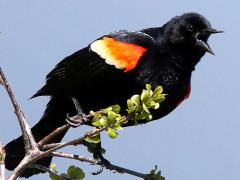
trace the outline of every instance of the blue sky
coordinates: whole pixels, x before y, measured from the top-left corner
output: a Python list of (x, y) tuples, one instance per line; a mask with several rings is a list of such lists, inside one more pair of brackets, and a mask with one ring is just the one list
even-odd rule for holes
[[(107, 150), (106, 157), (115, 164), (146, 173), (157, 164), (167, 180), (211, 180), (215, 179), (222, 180), (239, 180), (240, 156), (240, 147), (239, 94), (240, 90), (239, 79), (239, 68), (240, 64), (238, 59), (240, 19), (239, 12), (239, 2), (234, 0), (224, 1), (208, 0), (189, 1), (127, 0), (76, 1), (72, 0), (30, 1), (25, 0), (19, 1), (1, 0), (0, 5), (0, 63), (30, 124), (34, 125), (41, 116), (48, 100), (46, 96), (28, 100), (44, 83), (45, 75), (63, 58), (84, 47), (100, 36), (116, 30), (125, 29), (136, 30), (144, 28), (160, 26), (174, 16), (193, 11), (203, 14), (211, 21), (213, 27), (224, 30), (225, 34), (218, 34), (211, 37), (209, 43), (216, 55), (214, 56), (206, 54), (197, 67), (192, 77), (192, 91), (189, 99), (173, 112), (160, 120), (137, 127), (127, 128), (120, 134), (118, 140), (112, 140), (103, 135), (103, 145)], [(0, 142), (6, 143), (20, 134), (20, 130), (10, 102), (4, 90), (0, 86)], [(106, 171), (97, 176), (92, 176), (90, 172), (98, 169), (97, 167), (69, 160), (55, 158), (54, 162), (58, 163), (59, 171), (63, 172), (69, 164), (74, 164), (83, 168), (86, 173), (86, 179), (100, 179), (131, 180), (136, 178), (128, 175), (116, 174)], [(68, 133), (65, 140), (81, 135), (86, 128), (77, 128)], [(80, 147), (76, 148), (67, 148), (63, 151), (69, 151), (90, 157), (84, 148)], [(36, 180), (47, 179), (46, 174), (31, 178)]]

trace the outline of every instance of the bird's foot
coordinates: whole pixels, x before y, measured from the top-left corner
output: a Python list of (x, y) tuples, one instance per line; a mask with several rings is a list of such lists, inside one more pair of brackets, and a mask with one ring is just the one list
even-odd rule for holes
[(70, 117), (68, 113), (66, 116), (66, 120), (65, 118), (66, 121), (70, 126), (75, 128), (80, 126), (80, 125), (84, 124), (84, 123), (87, 119), (86, 115), (84, 114), (80, 105), (77, 99), (73, 97), (71, 97), (72, 100), (74, 104), (75, 110), (76, 108), (77, 115), (73, 116)]
[(74, 116), (71, 116), (71, 117), (67, 114), (65, 121), (72, 127), (75, 128), (80, 126), (86, 122), (87, 118), (85, 114), (83, 113), (81, 113)]

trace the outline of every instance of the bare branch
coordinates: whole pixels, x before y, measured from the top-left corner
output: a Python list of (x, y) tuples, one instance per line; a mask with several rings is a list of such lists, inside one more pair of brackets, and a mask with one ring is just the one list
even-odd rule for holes
[(0, 69), (0, 78), (2, 82), (2, 83), (6, 90), (10, 98), (16, 113), (21, 129), (23, 135), (25, 151), (28, 152), (32, 149), (36, 149), (37, 148), (37, 144), (35, 141), (34, 136), (33, 136), (30, 128), (20, 107), (16, 100), (16, 99), (6, 78), (1, 68)]
[(53, 138), (65, 130), (66, 130), (71, 127), (69, 126), (71, 125), (66, 124), (56, 129), (48, 135), (42, 139), (42, 140), (38, 142), (38, 144), (40, 148), (44, 146), (46, 144)]
[(65, 158), (78, 160), (82, 162), (87, 162), (92, 164), (103, 165), (98, 161), (93, 159), (87, 158), (83, 156), (76, 155), (62, 152), (56, 151), (54, 152), (52, 152), (51, 155), (54, 156), (61, 157)]
[[(70, 159), (74, 159), (82, 162), (87, 162), (92, 164), (96, 164), (102, 166), (102, 163), (100, 161), (88, 158), (87, 158), (83, 156), (76, 155), (62, 152), (58, 152), (54, 151), (56, 152), (52, 152), (53, 157), (54, 156), (66, 158)], [(134, 176), (139, 177), (143, 179), (148, 175), (140, 173), (132, 170), (121, 167), (120, 166), (112, 165), (115, 171), (116, 170), (117, 172), (129, 174)]]
[(42, 147), (43, 150), (48, 150), (54, 147), (61, 145), (61, 143), (50, 143), (52, 144), (47, 144)]
[(54, 175), (59, 176), (57, 173), (48, 168), (47, 167), (36, 164), (31, 165), (31, 168), (33, 168), (41, 170), (46, 172), (50, 174), (50, 175)]
[[(69, 124), (66, 124), (62, 126), (57, 128), (52, 132), (48, 135), (38, 142), (38, 146), (41, 148), (45, 145), (53, 138), (64, 131), (71, 127)], [(83, 119), (83, 117), (79, 117), (78, 115), (72, 118), (74, 118), (74, 121), (79, 122), (80, 122), (80, 124), (86, 123), (86, 122), (90, 121), (93, 116), (93, 114), (88, 114), (90, 115), (85, 115)]]
[[(88, 137), (92, 137), (91, 138), (98, 134), (99, 134), (103, 131), (108, 129), (107, 125), (106, 127), (103, 127), (94, 131), (86, 132), (85, 135), (79, 138), (71, 140), (67, 142), (59, 143), (60, 144), (42, 153), (42, 157), (43, 155), (44, 157), (55, 151), (59, 149), (70, 145), (74, 145), (78, 144), (84, 140)], [(119, 121), (119, 124), (123, 123), (129, 120), (128, 117), (124, 117), (123, 119)], [(114, 124), (113, 123), (109, 125), (111, 126), (110, 127)]]

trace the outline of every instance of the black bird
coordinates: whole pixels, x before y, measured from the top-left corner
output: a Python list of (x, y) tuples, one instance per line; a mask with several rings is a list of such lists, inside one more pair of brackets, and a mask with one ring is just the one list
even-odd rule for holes
[[(66, 123), (65, 119), (67, 114), (74, 114), (76, 111), (71, 97), (75, 97), (80, 104), (83, 112), (88, 114), (90, 110), (98, 110), (114, 104), (119, 104), (122, 108), (126, 107), (126, 100), (136, 93), (140, 93), (147, 83), (153, 86), (162, 85), (165, 94), (168, 94), (165, 101), (161, 105), (160, 109), (153, 112), (153, 119), (156, 120), (166, 115), (176, 108), (181, 102), (189, 96), (191, 84), (191, 77), (196, 65), (206, 52), (214, 54), (207, 42), (210, 34), (222, 32), (212, 28), (210, 22), (203, 16), (197, 13), (187, 13), (180, 16), (176, 16), (161, 27), (152, 28), (135, 31), (122, 30), (105, 35), (91, 43), (86, 47), (63, 59), (46, 77), (46, 84), (32, 97), (43, 96), (52, 96), (40, 121), (31, 129), (37, 142), (60, 126)], [(5, 161), (7, 169), (12, 170), (16, 167), (23, 158), (25, 153), (22, 136), (6, 144), (6, 157)], [(35, 169), (28, 169), (23, 172), (22, 177), (29, 177), (42, 171)], [(49, 166), (52, 158), (51, 157), (38, 161), (38, 163), (45, 166)], [(51, 143), (60, 142), (66, 133), (65, 131), (50, 142)], [(134, 125), (130, 123), (126, 126)]]

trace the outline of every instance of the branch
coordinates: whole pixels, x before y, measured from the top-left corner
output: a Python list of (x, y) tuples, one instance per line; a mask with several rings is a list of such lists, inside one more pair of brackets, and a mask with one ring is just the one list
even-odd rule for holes
[(66, 124), (56, 129), (48, 135), (38, 142), (39, 147), (41, 148), (48, 142), (56, 136), (62, 132), (68, 129), (69, 127), (70, 129), (70, 125), (68, 124)]
[[(102, 166), (102, 163), (100, 161), (88, 158), (87, 158), (83, 156), (76, 155), (62, 152), (56, 152), (56, 151), (51, 153), (53, 157), (54, 156), (61, 157), (71, 159), (77, 160), (82, 162), (86, 162), (99, 165)], [(144, 179), (148, 176), (145, 174), (144, 174), (131, 170), (118, 166), (112, 164), (112, 165), (117, 172), (129, 174), (140, 178)]]
[(30, 167), (33, 168), (38, 169), (46, 172), (50, 174), (50, 175), (54, 175), (59, 176), (57, 173), (48, 168), (47, 167), (36, 164), (34, 164)]
[[(102, 162), (96, 161), (95, 160), (76, 155), (58, 152), (55, 150), (68, 146), (72, 145), (76, 145), (80, 143), (87, 138), (92, 138), (99, 134), (103, 131), (108, 129), (109, 127), (113, 128), (115, 122), (110, 123), (106, 126), (85, 133), (82, 137), (65, 142), (61, 143), (49, 144), (46, 145), (46, 143), (57, 135), (70, 127), (71, 126), (67, 124), (60, 127), (45, 137), (37, 144), (21, 109), (16, 100), (4, 74), (0, 67), (0, 82), (5, 88), (10, 98), (16, 113), (21, 129), (23, 137), (24, 143), (25, 152), (26, 152), (25, 156), (18, 166), (14, 170), (12, 174), (8, 180), (13, 180), (17, 179), (24, 170), (24, 169), (33, 167), (49, 172), (48, 168), (42, 167), (43, 166), (34, 165), (35, 162), (48, 156), (56, 156), (74, 159), (87, 162), (92, 163), (103, 166)], [(139, 173), (128, 169), (113, 165), (112, 166), (116, 171), (130, 174), (144, 179), (148, 178), (146, 174)], [(75, 117), (77, 123), (78, 121), (82, 124), (90, 121), (94, 114), (89, 114), (83, 118)], [(132, 118), (128, 115), (117, 122), (120, 124), (126, 122)], [(3, 165), (1, 169), (5, 170), (4, 165), (4, 159), (3, 161)], [(43, 149), (48, 149), (45, 151), (40, 151)], [(1, 177), (4, 177), (4, 171), (3, 174)]]
[[(44, 152), (39, 150), (37, 146), (36, 150), (32, 150), (31, 153), (27, 154), (21, 162), (14, 170), (13, 174), (10, 176), (9, 180), (14, 180), (21, 174), (24, 169), (30, 166), (35, 163), (35, 162), (48, 156), (53, 152), (59, 149), (70, 145), (74, 145), (78, 144), (83, 141), (86, 137), (93, 137), (103, 131), (107, 129), (109, 127), (103, 127), (95, 131), (91, 131), (86, 133), (82, 137), (68, 141), (69, 142), (58, 143), (53, 145), (53, 147), (45, 151)], [(127, 116), (120, 121), (118, 122), (121, 123), (122, 123), (128, 120)], [(110, 125), (111, 127), (111, 124)]]
[[(41, 155), (45, 157), (46, 156), (55, 151), (59, 149), (70, 145), (74, 145), (78, 144), (83, 141), (88, 137), (92, 137), (91, 138), (98, 134), (100, 134), (102, 131), (107, 130), (108, 127), (103, 127), (94, 131), (86, 132), (82, 137), (68, 141), (67, 142), (59, 143), (60, 144), (42, 153)], [(119, 121), (120, 124), (125, 122), (129, 120), (129, 117), (124, 117), (123, 119)], [(110, 123), (110, 127), (114, 124), (112, 123), (111, 125)]]
[[(48, 135), (38, 142), (38, 146), (41, 148), (44, 147), (45, 144), (46, 146), (47, 142), (48, 142), (56, 136), (66, 130), (71, 127), (69, 124), (66, 124), (62, 126), (57, 128), (52, 132)], [(83, 117), (75, 116), (75, 120), (73, 121), (79, 122), (77, 123), (83, 124), (90, 121), (93, 116), (93, 114), (89, 114), (89, 115), (84, 116), (84, 119)]]
[(7, 80), (1, 68), (0, 69), (0, 80), (2, 84), (5, 88), (11, 100), (13, 106), (15, 110), (16, 116), (17, 114), (18, 121), (20, 125), (24, 141), (24, 145), (26, 153), (28, 153), (31, 149), (35, 149), (37, 148), (37, 144), (35, 141), (34, 136), (33, 136), (30, 128), (19, 105), (17, 102), (15, 97)]

